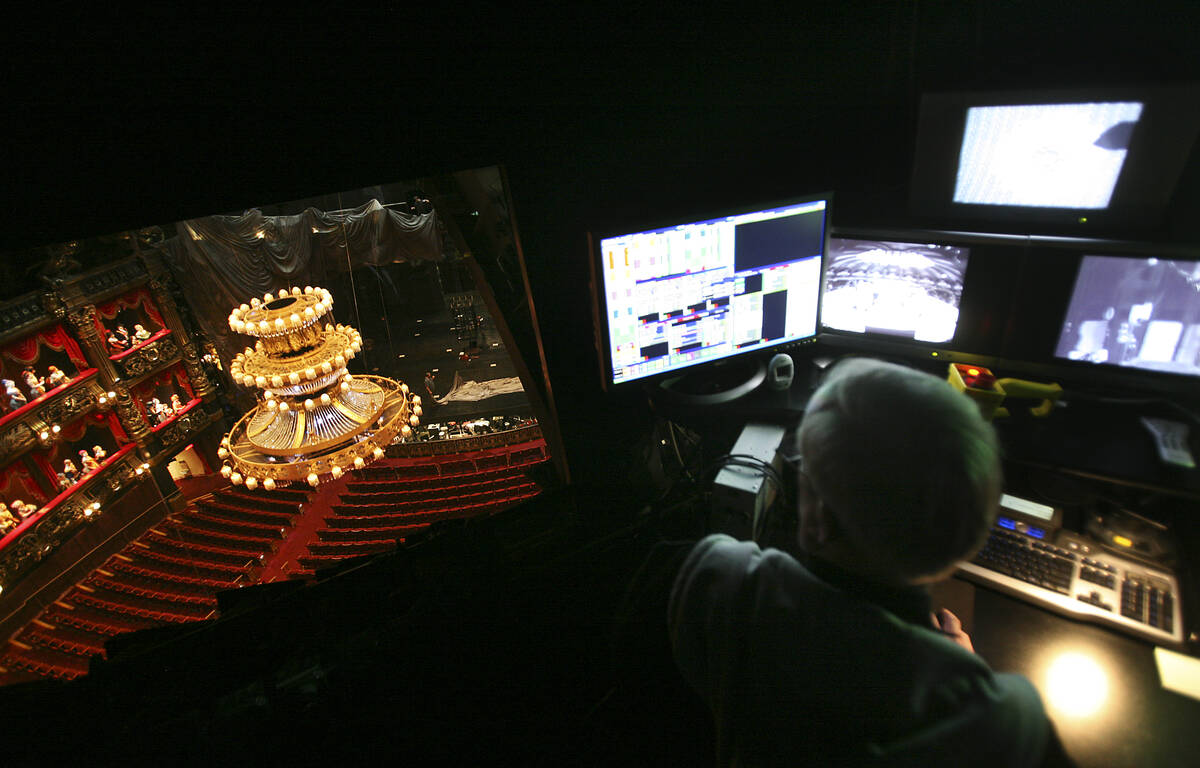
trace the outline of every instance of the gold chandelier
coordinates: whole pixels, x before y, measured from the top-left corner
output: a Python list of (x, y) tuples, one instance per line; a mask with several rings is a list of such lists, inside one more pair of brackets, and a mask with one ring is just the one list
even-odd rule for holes
[(329, 323), (333, 301), (328, 289), (307, 287), (265, 295), (233, 310), (228, 319), (231, 330), (258, 338), (254, 346), (238, 354), (228, 367), (235, 382), (259, 392), (259, 403), (239, 420), (223, 440), (217, 454), (224, 462), (220, 473), (235, 485), (272, 490), (281, 482), (304, 480), (315, 488), (325, 475), (335, 479), (351, 468), (359, 469), (384, 455), (384, 448), (398, 435), (408, 438), (422, 415), (420, 396), (410, 393), (407, 385), (380, 376), (352, 376), (346, 365), (362, 348), (362, 336), (353, 327)]

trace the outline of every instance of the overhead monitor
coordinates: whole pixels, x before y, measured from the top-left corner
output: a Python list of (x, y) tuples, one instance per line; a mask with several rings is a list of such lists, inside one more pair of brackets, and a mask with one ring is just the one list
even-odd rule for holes
[(1129, 367), (1153, 371), (1200, 376), (1200, 261), (1171, 259), (1087, 255), (1082, 258), (1055, 353), (1061, 359)]
[(821, 323), (824, 328), (850, 332), (879, 334), (933, 343), (949, 342), (955, 335), (969, 251), (967, 247), (939, 244), (869, 240), (831, 237), (826, 263), (822, 299)]
[(1140, 101), (982, 106), (968, 108), (962, 140), (953, 199), (955, 203), (1082, 209), (1107, 209), (1144, 107)]
[(747, 212), (600, 238), (597, 243), (597, 306), (607, 386), (684, 370), (699, 364), (762, 351), (816, 335), (822, 260), (827, 240), (828, 196)]
[(1158, 227), (1171, 207), (1200, 129), (1200, 85), (1157, 85), (1153, 86), (1049, 91), (968, 92), (927, 94), (922, 97), (909, 199), (914, 215), (974, 222), (988, 227), (1007, 220), (1027, 233), (1031, 224), (1049, 225), (1063, 233), (1130, 232)]

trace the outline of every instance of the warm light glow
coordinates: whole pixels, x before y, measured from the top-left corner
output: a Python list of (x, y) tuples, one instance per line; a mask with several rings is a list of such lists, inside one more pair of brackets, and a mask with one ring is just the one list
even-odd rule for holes
[(263, 482), (263, 486), (265, 490), (270, 491), (274, 490), (276, 486), (274, 479), (270, 478), (266, 478)]
[(967, 372), (969, 376), (979, 376), (981, 371), (977, 368), (969, 368)]
[(1045, 690), (1050, 708), (1072, 717), (1088, 717), (1099, 711), (1105, 705), (1109, 687), (1107, 675), (1098, 663), (1090, 656), (1077, 652), (1066, 652), (1056, 657), (1050, 664), (1046, 673)]
[(1124, 547), (1132, 547), (1133, 545), (1132, 540), (1124, 536), (1118, 535), (1114, 535), (1112, 538), (1113, 542), (1118, 545)]

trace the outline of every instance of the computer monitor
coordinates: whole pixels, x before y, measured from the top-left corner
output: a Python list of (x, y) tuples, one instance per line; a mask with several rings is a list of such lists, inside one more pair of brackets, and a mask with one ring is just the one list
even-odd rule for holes
[(1200, 376), (1200, 261), (1167, 258), (1084, 255), (1081, 261), (1054, 356), (1060, 359), (1129, 367), (1151, 371)]
[(598, 238), (595, 242), (597, 315), (606, 387), (690, 369), (699, 364), (768, 350), (816, 336), (822, 261), (826, 246), (830, 196), (817, 198), (691, 222)]
[(976, 106), (967, 109), (953, 198), (954, 203), (1096, 210), (1108, 207), (1145, 105), (1140, 100), (1073, 103)]
[(1004, 221), (1028, 235), (1035, 224), (1057, 234), (1080, 233), (1088, 236), (1124, 234), (1155, 229), (1174, 205), (1186, 205), (1186, 193), (1177, 204), (1174, 199), (1200, 128), (1200, 86), (1190, 84), (1046, 91), (929, 93), (922, 97), (910, 193), (911, 211), (919, 216), (973, 222), (966, 226), (993, 229)]
[(954, 245), (872, 240), (831, 237), (825, 266), (821, 305), (821, 324), (823, 328), (850, 332), (879, 334), (922, 342), (941, 343), (950, 341), (955, 336), (969, 252), (968, 248)]

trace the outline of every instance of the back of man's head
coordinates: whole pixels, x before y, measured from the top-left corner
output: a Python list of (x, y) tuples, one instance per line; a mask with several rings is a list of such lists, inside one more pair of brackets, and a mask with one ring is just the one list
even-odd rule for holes
[(870, 559), (874, 570), (914, 584), (944, 575), (954, 564), (972, 555), (982, 544), (994, 520), (1001, 487), (999, 451), (994, 431), (983, 419), (974, 403), (940, 379), (905, 367), (864, 358), (854, 358), (838, 363), (811, 399), (797, 437), (808, 482), (856, 554)]

